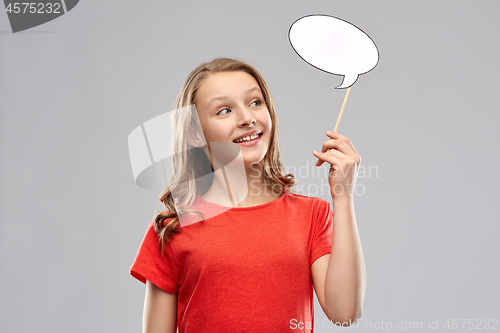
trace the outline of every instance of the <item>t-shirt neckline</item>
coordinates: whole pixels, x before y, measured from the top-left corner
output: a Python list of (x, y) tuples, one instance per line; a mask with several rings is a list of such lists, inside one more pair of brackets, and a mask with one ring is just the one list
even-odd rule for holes
[(287, 193), (283, 192), (279, 198), (266, 203), (264, 203), (259, 205), (244, 207), (232, 207), (220, 205), (212, 202), (210, 202), (202, 198), (202, 196), (198, 196), (199, 200), (204, 204), (209, 205), (216, 207), (220, 209), (224, 209), (234, 211), (238, 211), (251, 210), (264, 208), (278, 203), (283, 200)]

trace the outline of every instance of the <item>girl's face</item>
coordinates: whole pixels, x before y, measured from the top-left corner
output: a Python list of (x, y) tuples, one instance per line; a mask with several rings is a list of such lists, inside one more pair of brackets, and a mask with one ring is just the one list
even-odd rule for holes
[[(195, 97), (195, 103), (206, 142), (232, 142), (239, 145), (246, 165), (258, 163), (262, 160), (268, 149), (272, 131), (272, 122), (263, 95), (255, 78), (246, 72), (236, 71), (238, 72), (223, 72), (215, 73), (206, 78), (197, 91)], [(247, 137), (257, 133), (258, 137), (247, 142), (234, 142), (243, 137)]]

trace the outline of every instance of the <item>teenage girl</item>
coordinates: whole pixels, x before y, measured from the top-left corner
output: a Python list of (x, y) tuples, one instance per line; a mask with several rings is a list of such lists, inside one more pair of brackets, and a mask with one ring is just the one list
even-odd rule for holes
[[(348, 326), (361, 317), (365, 286), (365, 266), (354, 213), (353, 190), (361, 158), (348, 138), (338, 133), (329, 132), (319, 152), (313, 151), (317, 167), (326, 162), (330, 164), (329, 182), (333, 205), (323, 199), (296, 194), (290, 190), (297, 182), (292, 174), (285, 174), (279, 151), (277, 119), (273, 101), (266, 82), (254, 68), (238, 60), (219, 58), (195, 68), (187, 78), (178, 96), (174, 110), (194, 106), (190, 112), (177, 113), (174, 118), (173, 175), (159, 199), (169, 210), (158, 214), (149, 226), (129, 273), (147, 285), (142, 325), (144, 333), (182, 333), (217, 332), (312, 332), (314, 324), (313, 286), (324, 314), (335, 324)], [(214, 167), (214, 147), (211, 142), (223, 143), (240, 149), (246, 175), (244, 182), (249, 191), (242, 200), (228, 200), (227, 175), (222, 168)], [(208, 212), (218, 210), (222, 212), (198, 223), (182, 224), (182, 218), (201, 211)], [(201, 124), (202, 133), (189, 130), (195, 121)], [(200, 163), (200, 155), (207, 162), (208, 168)]]

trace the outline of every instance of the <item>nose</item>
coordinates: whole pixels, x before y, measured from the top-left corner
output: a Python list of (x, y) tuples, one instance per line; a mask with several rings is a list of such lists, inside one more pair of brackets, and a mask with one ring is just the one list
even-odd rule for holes
[(241, 112), (240, 111), (239, 126), (251, 126), (255, 125), (256, 121), (253, 116), (253, 114), (245, 107), (240, 108)]

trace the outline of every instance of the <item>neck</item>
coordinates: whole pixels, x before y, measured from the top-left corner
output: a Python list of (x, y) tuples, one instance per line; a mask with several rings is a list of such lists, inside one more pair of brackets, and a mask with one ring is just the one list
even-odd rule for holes
[(264, 174), (262, 164), (247, 165), (233, 165), (229, 164), (214, 171), (214, 180), (212, 186), (203, 197), (206, 200), (223, 206), (238, 207), (247, 207), (262, 204), (276, 199), (280, 197), (281, 193), (273, 193), (271, 186), (264, 184)]

